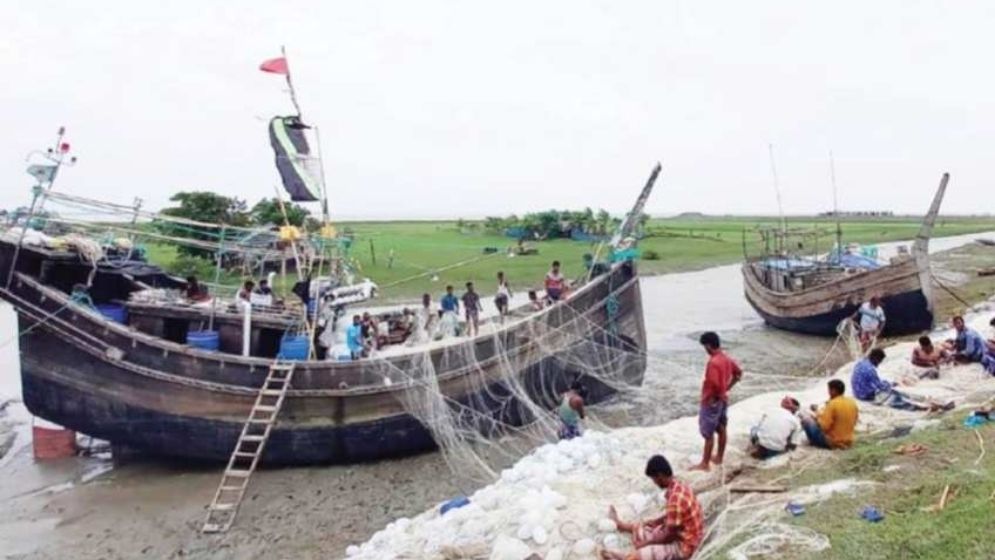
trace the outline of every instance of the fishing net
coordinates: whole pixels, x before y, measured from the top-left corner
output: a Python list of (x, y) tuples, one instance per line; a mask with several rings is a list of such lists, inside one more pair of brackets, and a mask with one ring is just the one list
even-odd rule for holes
[[(403, 384), (407, 390), (395, 392), (405, 411), (420, 422), (431, 434), (451, 471), (463, 479), (477, 483), (494, 481), (498, 467), (509, 464), (538, 445), (557, 440), (561, 425), (555, 410), (572, 382), (579, 381), (601, 400), (605, 398), (624, 399), (640, 390), (633, 383), (633, 371), (641, 373), (646, 359), (642, 350), (612, 334), (582, 313), (562, 304), (537, 316), (518, 318), (502, 327), (488, 322), (481, 326), (483, 334), (472, 343), (449, 340), (435, 341), (428, 349), (405, 361), (372, 359), (369, 367), (375, 368), (387, 385)], [(604, 427), (597, 413), (588, 408), (583, 423), (586, 429)], [(459, 398), (453, 398), (442, 385), (452, 386), (454, 374), (459, 377)]]

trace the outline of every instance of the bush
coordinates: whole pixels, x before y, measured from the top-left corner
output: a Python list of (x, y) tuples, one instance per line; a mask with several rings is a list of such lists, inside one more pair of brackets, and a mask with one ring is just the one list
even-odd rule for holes
[(643, 250), (641, 256), (642, 260), (650, 260), (652, 261), (660, 259), (660, 255), (657, 251), (651, 250)]
[(172, 274), (185, 278), (192, 275), (197, 277), (202, 280), (213, 280), (215, 273), (216, 263), (212, 261), (199, 257), (180, 254), (173, 261), (166, 266), (167, 271)]

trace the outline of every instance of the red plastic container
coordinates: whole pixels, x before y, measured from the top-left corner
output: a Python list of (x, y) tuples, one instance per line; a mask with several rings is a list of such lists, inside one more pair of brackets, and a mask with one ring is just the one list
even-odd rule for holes
[(71, 430), (59, 428), (57, 429), (34, 426), (32, 428), (34, 458), (38, 460), (56, 459), (75, 456), (76, 452), (76, 433)]

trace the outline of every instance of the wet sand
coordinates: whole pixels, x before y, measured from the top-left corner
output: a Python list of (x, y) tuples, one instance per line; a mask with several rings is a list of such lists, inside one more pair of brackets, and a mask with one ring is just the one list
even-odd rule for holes
[[(13, 402), (0, 417), (0, 448), (10, 433), (18, 435), (8, 455), (0, 460), (0, 501), (5, 512), (0, 524), (0, 557), (24, 559), (73, 558), (339, 558), (347, 545), (363, 541), (395, 518), (414, 515), (475, 487), (474, 482), (451, 474), (438, 453), (405, 459), (352, 466), (262, 470), (254, 477), (235, 526), (225, 535), (200, 535), (199, 528), (220, 476), (220, 469), (139, 461), (113, 467), (108, 458), (78, 458), (35, 464), (27, 440), (28, 419), (21, 405)], [(704, 359), (694, 336), (711, 325), (723, 335), (727, 347), (748, 372), (745, 380), (735, 391), (736, 399), (782, 387), (787, 391), (806, 386), (805, 374), (816, 375), (839, 366), (847, 358), (842, 351), (820, 364), (833, 342), (766, 329), (742, 298), (737, 267), (719, 267), (703, 271), (648, 278), (643, 281), (645, 310), (651, 356), (644, 386), (633, 398), (596, 407), (594, 414), (607, 425), (654, 425), (694, 412)], [(0, 389), (17, 382), (17, 371), (6, 370), (0, 377)], [(960, 259), (939, 258), (936, 264), (956, 270)], [(11, 363), (8, 347), (0, 350), (0, 363)]]

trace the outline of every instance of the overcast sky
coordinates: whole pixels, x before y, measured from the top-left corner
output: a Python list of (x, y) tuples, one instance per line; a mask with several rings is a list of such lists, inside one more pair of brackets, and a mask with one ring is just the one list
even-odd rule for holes
[(995, 76), (995, 2), (972, 2), (705, 2), (463, 1), (331, 2), (239, 1), (101, 2), (6, 0), (0, 5), (0, 178), (0, 207), (27, 203), (32, 180), (24, 171), (26, 153), (49, 144), (57, 127), (64, 124), (80, 164), (62, 173), (57, 188), (74, 194), (129, 203), (135, 195), (160, 208), (174, 191), (200, 188), (254, 200), (271, 195), (278, 180), (266, 134), (268, 117), (291, 112), (281, 77), (257, 71), (285, 43), (306, 119), (320, 127), (333, 216), (343, 217), (482, 216), (548, 208), (628, 207), (657, 159), (665, 166), (649, 209), (655, 215), (695, 210), (712, 213), (777, 213), (768, 149), (773, 144), (786, 213), (811, 213), (832, 208), (828, 152), (834, 150), (841, 208), (923, 213), (943, 170), (953, 174), (944, 209), (947, 213), (995, 212)]

